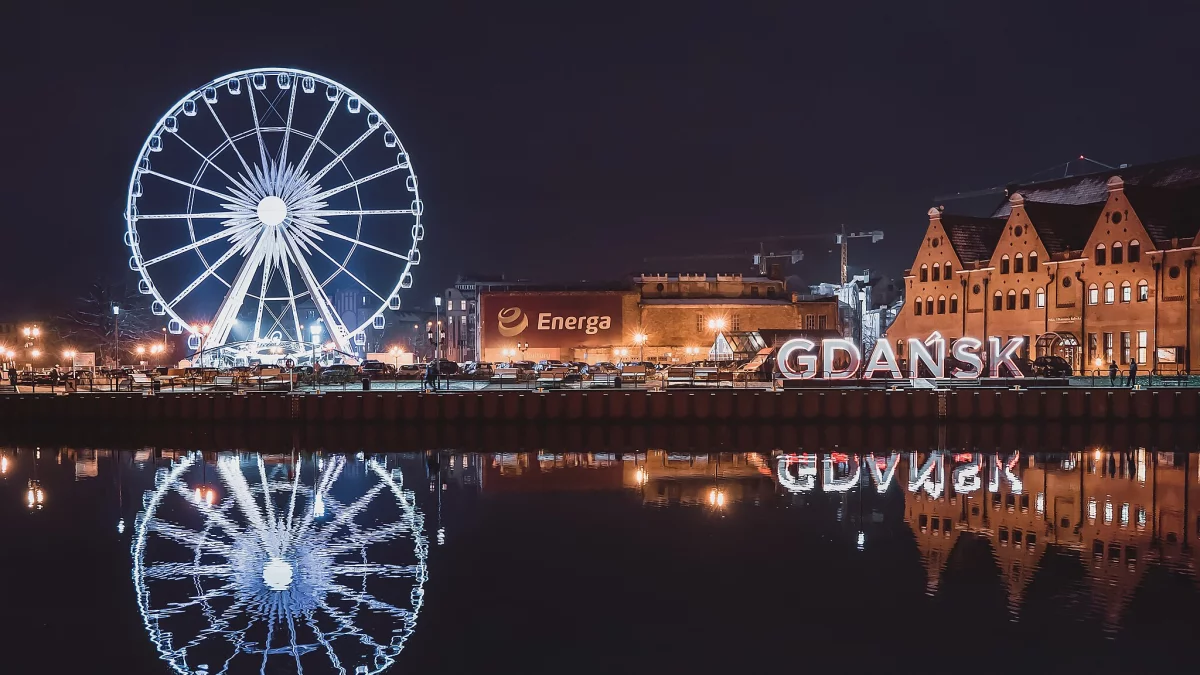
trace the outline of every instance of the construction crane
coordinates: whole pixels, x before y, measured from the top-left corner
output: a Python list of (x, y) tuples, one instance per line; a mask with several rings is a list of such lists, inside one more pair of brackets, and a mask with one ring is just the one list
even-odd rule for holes
[(782, 259), (794, 264), (804, 259), (803, 251), (796, 249), (778, 252), (766, 251), (764, 243), (760, 242), (759, 251), (755, 252), (740, 251), (705, 254), (654, 256), (643, 258), (643, 262), (679, 261), (694, 260), (710, 260), (739, 258), (743, 259), (750, 258), (758, 269), (759, 274), (765, 276), (768, 270), (768, 260)]
[(848, 282), (848, 247), (850, 239), (869, 238), (873, 244), (885, 238), (882, 230), (877, 230), (854, 232), (847, 232), (844, 224), (838, 232), (833, 233), (784, 235), (755, 238), (761, 241), (783, 241), (799, 239), (825, 239), (833, 235), (836, 244), (840, 246), (840, 281), (843, 286)]

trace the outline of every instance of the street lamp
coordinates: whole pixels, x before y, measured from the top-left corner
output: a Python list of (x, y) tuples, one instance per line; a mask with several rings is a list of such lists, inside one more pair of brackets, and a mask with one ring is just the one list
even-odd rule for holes
[(647, 340), (647, 335), (642, 332), (636, 332), (633, 337), (634, 343), (638, 345), (639, 349), (639, 361), (644, 361), (644, 345)]
[(521, 355), (521, 360), (525, 360), (525, 353), (529, 350), (529, 345), (528, 340), (524, 342), (517, 342), (517, 349)]
[(71, 372), (74, 373), (76, 369), (75, 362), (76, 351), (68, 349), (63, 352), (64, 359), (69, 359), (71, 362)]
[(715, 331), (722, 331), (725, 329), (726, 325), (725, 319), (720, 317), (710, 318), (707, 323), (709, 329)]

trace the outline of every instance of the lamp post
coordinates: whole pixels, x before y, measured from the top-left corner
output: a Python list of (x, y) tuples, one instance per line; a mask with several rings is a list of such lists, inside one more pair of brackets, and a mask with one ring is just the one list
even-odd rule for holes
[(528, 341), (523, 342), (517, 342), (517, 351), (519, 351), (521, 355), (521, 360), (525, 360), (525, 353), (529, 350), (529, 345)]
[(438, 334), (434, 346), (434, 359), (440, 359), (440, 335), (441, 331), (440, 308), (442, 304), (442, 298), (439, 296), (435, 296), (434, 300), (435, 308), (435, 319), (437, 324)]
[(114, 358), (116, 362), (116, 366), (120, 368), (119, 343), (119, 322), (120, 308), (118, 304), (112, 304), (112, 313), (114, 317)]
[(639, 347), (639, 361), (644, 361), (644, 345), (647, 340), (647, 335), (642, 332), (636, 332), (633, 337), (634, 343)]

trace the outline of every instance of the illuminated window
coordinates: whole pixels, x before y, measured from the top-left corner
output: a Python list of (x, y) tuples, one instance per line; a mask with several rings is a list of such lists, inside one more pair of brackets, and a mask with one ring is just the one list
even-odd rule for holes
[(949, 279), (951, 278), (952, 270), (952, 263), (948, 261), (943, 264), (943, 274), (944, 278)]
[(927, 315), (932, 315), (934, 312), (934, 302), (932, 296), (926, 297), (926, 302), (925, 311)]
[(460, 310), (462, 311), (466, 311), (467, 309), (467, 301), (464, 299), (460, 301)]
[(1121, 364), (1123, 365), (1128, 364), (1131, 357), (1131, 333), (1126, 331), (1120, 332), (1121, 348)]
[(1013, 265), (1013, 272), (1019, 274), (1024, 272), (1024, 259), (1023, 254), (1017, 253), (1014, 260)]
[(1106, 282), (1104, 289), (1104, 300), (1105, 304), (1113, 304), (1115, 301), (1115, 285), (1111, 282)]
[(932, 270), (932, 281), (940, 281), (940, 266), (938, 263), (934, 263)]
[(1028, 268), (1031, 273), (1036, 273), (1038, 270), (1038, 256), (1036, 252), (1030, 252), (1028, 256)]
[(1007, 310), (1015, 310), (1017, 305), (1017, 295), (1015, 290), (1009, 290), (1007, 296)]
[(702, 313), (696, 313), (696, 332), (700, 333), (704, 331), (705, 322), (704, 317)]
[(1006, 254), (1002, 256), (1000, 267), (1000, 274), (1009, 274), (1010, 270), (1010, 257)]
[(1129, 303), (1132, 299), (1132, 287), (1129, 281), (1123, 281), (1121, 287), (1120, 301), (1123, 303)]
[(1137, 302), (1144, 302), (1148, 300), (1149, 294), (1148, 283), (1145, 279), (1138, 281), (1137, 294)]
[(1096, 305), (1099, 300), (1099, 293), (1098, 286), (1094, 283), (1089, 285), (1088, 292), (1088, 305)]
[(943, 295), (938, 297), (937, 306), (937, 314), (946, 314), (946, 297)]
[(1030, 309), (1030, 300), (1031, 296), (1028, 289), (1023, 289), (1021, 293), (1021, 298), (1020, 303), (1021, 309)]
[(1123, 254), (1124, 252), (1122, 243), (1118, 241), (1113, 243), (1110, 257), (1111, 257), (1111, 264), (1119, 264), (1123, 263), (1124, 258)]
[(1138, 364), (1147, 364), (1148, 335), (1148, 331), (1137, 331)]
[(950, 297), (949, 310), (950, 314), (958, 314), (958, 305), (959, 301), (958, 296), (955, 294)]
[(740, 322), (740, 315), (735, 313), (731, 317), (731, 330), (737, 332), (735, 331), (740, 331), (741, 327)]
[(1140, 261), (1140, 243), (1137, 239), (1129, 241), (1128, 262), (1131, 263), (1135, 263)]
[(1036, 306), (1039, 308), (1044, 308), (1046, 301), (1046, 296), (1045, 289), (1039, 287), (1036, 292)]
[(998, 311), (1002, 310), (1003, 306), (1003, 295), (1001, 291), (996, 291), (993, 297), (993, 311)]
[(920, 268), (919, 275), (919, 280), (922, 282), (927, 282), (929, 272), (927, 264), (922, 264)]
[(1107, 253), (1105, 244), (1101, 243), (1096, 245), (1094, 256), (1094, 264), (1098, 266), (1106, 265), (1107, 259)]
[(1111, 363), (1113, 360), (1113, 333), (1109, 332), (1103, 333), (1104, 347), (1104, 356), (1106, 361)]

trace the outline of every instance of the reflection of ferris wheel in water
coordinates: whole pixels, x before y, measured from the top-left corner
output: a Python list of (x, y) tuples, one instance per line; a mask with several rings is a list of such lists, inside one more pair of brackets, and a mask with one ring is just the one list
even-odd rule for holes
[[(282, 352), (298, 356), (314, 353), (309, 340), (332, 343), (333, 349), (349, 353), (365, 343), (365, 330), (384, 328), (384, 311), (400, 309), (400, 290), (412, 286), (412, 267), (421, 261), (418, 246), (424, 235), (417, 178), (399, 138), (382, 114), (355, 92), (334, 81), (308, 72), (281, 67), (237, 72), (211, 81), (177, 101), (155, 126), (142, 147), (128, 186), (125, 241), (132, 251), (129, 267), (140, 274), (139, 291), (153, 297), (152, 312), (168, 318), (169, 332), (189, 334), (189, 347), (213, 354), (213, 360), (263, 357)], [(355, 301), (336, 303), (340, 291)], [(201, 323), (211, 327), (201, 336)]]
[(348, 462), (340, 456), (314, 462), (284, 465), (264, 463), (262, 458), (220, 457), (215, 472), (221, 486), (203, 483), (209, 471), (198, 454), (192, 454), (159, 471), (138, 516), (133, 545), (134, 579), (139, 609), (151, 639), (173, 670), (183, 675), (253, 672), (305, 672), (378, 673), (392, 665), (414, 628), (423, 600), (428, 546), (412, 492), (403, 489), (400, 469), (388, 470), (378, 461)]

